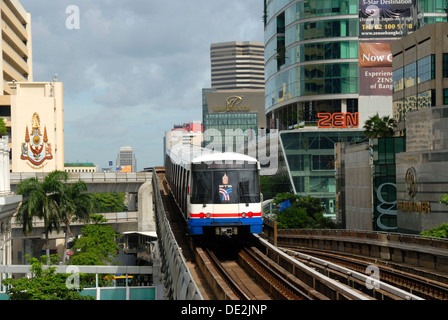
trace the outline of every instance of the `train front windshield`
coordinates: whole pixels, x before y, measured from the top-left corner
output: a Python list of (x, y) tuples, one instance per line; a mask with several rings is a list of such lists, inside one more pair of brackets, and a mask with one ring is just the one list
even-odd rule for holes
[(193, 204), (224, 204), (247, 203), (256, 203), (260, 201), (259, 177), (257, 168), (255, 164), (246, 164), (238, 168), (230, 166), (219, 168), (209, 168), (202, 164), (200, 165), (193, 165), (192, 180), (192, 191), (190, 201)]

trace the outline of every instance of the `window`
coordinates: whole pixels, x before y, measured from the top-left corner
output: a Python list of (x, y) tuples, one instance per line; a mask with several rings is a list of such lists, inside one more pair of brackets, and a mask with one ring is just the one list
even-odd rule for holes
[(418, 81), (419, 83), (427, 81), (433, 79), (435, 79), (435, 55), (430, 55), (417, 61), (417, 65)]
[(334, 164), (334, 156), (330, 155), (313, 155), (312, 158), (312, 170), (316, 171), (317, 170), (333, 170), (335, 169)]
[(415, 62), (409, 64), (404, 67), (404, 76), (405, 86), (406, 88), (411, 87), (414, 85), (416, 85), (416, 80), (417, 72), (416, 74), (417, 68), (417, 63)]
[(443, 76), (444, 78), (448, 78), (448, 53), (444, 53), (443, 56)]
[(404, 70), (403, 68), (399, 68), (399, 69), (393, 71), (393, 88), (394, 92), (396, 92), (404, 89)]

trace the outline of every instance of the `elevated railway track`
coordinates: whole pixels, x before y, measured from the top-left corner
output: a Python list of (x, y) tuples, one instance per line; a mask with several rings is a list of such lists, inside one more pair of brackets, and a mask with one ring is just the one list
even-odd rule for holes
[[(404, 271), (398, 272), (395, 268), (389, 267), (387, 261), (380, 266), (379, 259), (394, 256), (381, 249), (371, 248), (367, 249), (372, 259), (362, 261), (354, 256), (347, 257), (348, 252), (341, 253), (329, 239), (341, 241), (341, 237), (326, 234), (321, 241), (316, 234), (309, 238), (303, 235), (279, 235), (277, 241), (279, 248), (257, 234), (247, 242), (236, 244), (231, 242), (227, 247), (221, 244), (215, 246), (207, 244), (198, 237), (192, 238), (187, 235), (183, 220), (179, 216), (179, 210), (172, 197), (165, 181), (163, 169), (157, 172), (166, 213), (179, 246), (197, 285), (200, 289), (204, 300), (353, 300), (403, 300), (448, 299), (446, 285), (435, 280), (428, 281), (427, 277), (408, 274)], [(360, 246), (353, 245), (350, 253), (361, 253), (366, 250), (363, 243), (368, 237), (360, 238)], [(380, 276), (376, 278), (370, 273), (378, 268)], [(444, 248), (437, 247), (436, 252), (443, 252)], [(380, 241), (382, 246), (387, 246), (386, 241)], [(296, 243), (290, 239), (301, 239)], [(342, 245), (338, 242), (339, 250)]]

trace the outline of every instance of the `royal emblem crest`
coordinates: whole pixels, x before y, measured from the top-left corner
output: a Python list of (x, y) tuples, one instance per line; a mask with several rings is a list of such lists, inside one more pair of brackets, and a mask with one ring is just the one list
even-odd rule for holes
[(21, 160), (28, 160), (32, 165), (36, 166), (40, 166), (47, 160), (53, 159), (52, 150), (51, 144), (48, 141), (46, 127), (44, 127), (44, 131), (43, 136), (41, 132), (40, 122), (40, 118), (38, 114), (34, 113), (32, 117), (32, 126), (31, 135), (29, 132), (28, 125), (26, 126), (25, 137), (25, 141), (22, 145), (21, 150)]
[(228, 185), (229, 179), (228, 177), (225, 173), (222, 179), (223, 185), (219, 185), (219, 193), (220, 193), (222, 197), (221, 200), (224, 201), (230, 201), (230, 195), (232, 192), (232, 185)]

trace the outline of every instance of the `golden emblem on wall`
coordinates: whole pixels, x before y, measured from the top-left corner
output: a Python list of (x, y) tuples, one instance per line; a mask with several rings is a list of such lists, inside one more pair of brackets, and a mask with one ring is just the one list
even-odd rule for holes
[(239, 112), (250, 111), (250, 107), (241, 105), (243, 98), (239, 96), (231, 96), (226, 99), (226, 106), (217, 106), (214, 108), (215, 112), (231, 112), (231, 111), (235, 112)]
[(415, 197), (415, 196), (417, 192), (417, 176), (415, 168), (412, 167), (407, 169), (405, 176), (405, 181), (407, 194), (411, 197)]
[(30, 135), (28, 125), (26, 126), (25, 135), (25, 141), (21, 147), (21, 160), (28, 160), (31, 164), (35, 166), (39, 166), (43, 164), (45, 160), (53, 159), (51, 143), (48, 143), (48, 139), (46, 127), (44, 127), (44, 131), (42, 136), (40, 120), (39, 114), (35, 112), (32, 117), (31, 125), (32, 127)]

